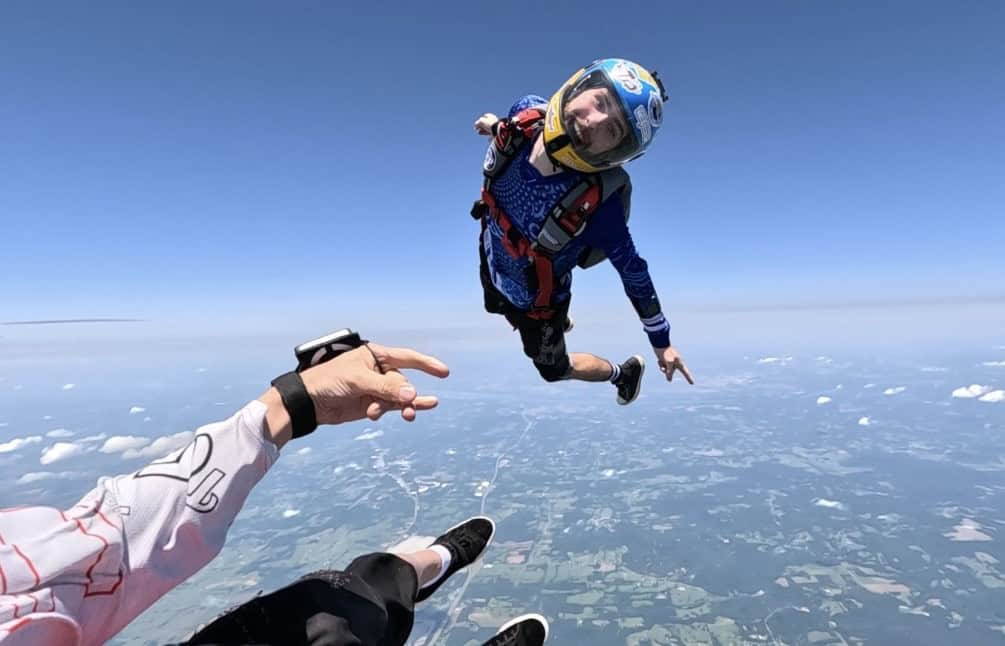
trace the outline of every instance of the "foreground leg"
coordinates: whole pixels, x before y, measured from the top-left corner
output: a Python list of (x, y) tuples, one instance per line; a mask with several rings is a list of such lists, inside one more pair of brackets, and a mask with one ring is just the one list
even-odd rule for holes
[(478, 516), (469, 519), (451, 528), (436, 539), (430, 549), (443, 548), (450, 554), (448, 565), (437, 577), (421, 587), (416, 597), (416, 602), (420, 602), (430, 597), (451, 575), (477, 561), (483, 554), (491, 542), (495, 531), (494, 521), (486, 517)]

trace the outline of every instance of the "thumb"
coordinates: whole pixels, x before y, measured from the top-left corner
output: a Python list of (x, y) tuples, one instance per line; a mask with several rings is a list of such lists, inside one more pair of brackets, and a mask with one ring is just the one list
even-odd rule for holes
[(362, 394), (371, 396), (378, 399), (394, 403), (406, 404), (415, 399), (416, 395), (415, 387), (407, 381), (401, 373), (392, 370), (384, 374), (368, 373), (361, 381), (359, 385)]

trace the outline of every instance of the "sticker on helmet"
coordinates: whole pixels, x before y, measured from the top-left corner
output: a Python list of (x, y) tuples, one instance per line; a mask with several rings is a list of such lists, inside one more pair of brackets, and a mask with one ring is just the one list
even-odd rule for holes
[(494, 171), (497, 161), (496, 148), (494, 144), (490, 144), (486, 152), (483, 164), (483, 169), (488, 172)]
[(649, 118), (652, 124), (657, 127), (661, 125), (663, 113), (663, 105), (660, 96), (655, 92), (650, 92), (648, 107)]
[(634, 94), (641, 94), (643, 87), (642, 82), (634, 66), (629, 63), (624, 61), (620, 61), (614, 65), (609, 74), (611, 78), (618, 82), (624, 90)]
[(652, 137), (652, 125), (650, 121), (648, 109), (644, 106), (640, 105), (635, 108), (634, 113), (635, 121), (639, 132), (642, 145), (646, 145)]

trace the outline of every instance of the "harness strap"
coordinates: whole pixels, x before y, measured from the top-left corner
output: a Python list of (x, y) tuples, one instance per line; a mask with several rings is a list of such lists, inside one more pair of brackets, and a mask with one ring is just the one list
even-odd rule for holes
[(555, 314), (551, 301), (554, 289), (554, 281), (553, 268), (550, 255), (546, 250), (532, 243), (513, 225), (511, 220), (498, 205), (493, 195), (487, 190), (483, 190), (482, 201), (486, 207), (487, 215), (497, 222), (503, 232), (502, 242), (505, 249), (514, 258), (527, 257), (531, 265), (537, 294), (532, 309), (528, 315), (532, 318), (548, 320)]

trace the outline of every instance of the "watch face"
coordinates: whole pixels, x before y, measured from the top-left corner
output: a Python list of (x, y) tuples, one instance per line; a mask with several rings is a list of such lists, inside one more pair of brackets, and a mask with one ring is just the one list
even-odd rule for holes
[(358, 334), (349, 329), (345, 328), (330, 334), (299, 345), (294, 350), (300, 369), (307, 368), (332, 359), (345, 352), (358, 347), (363, 344)]

